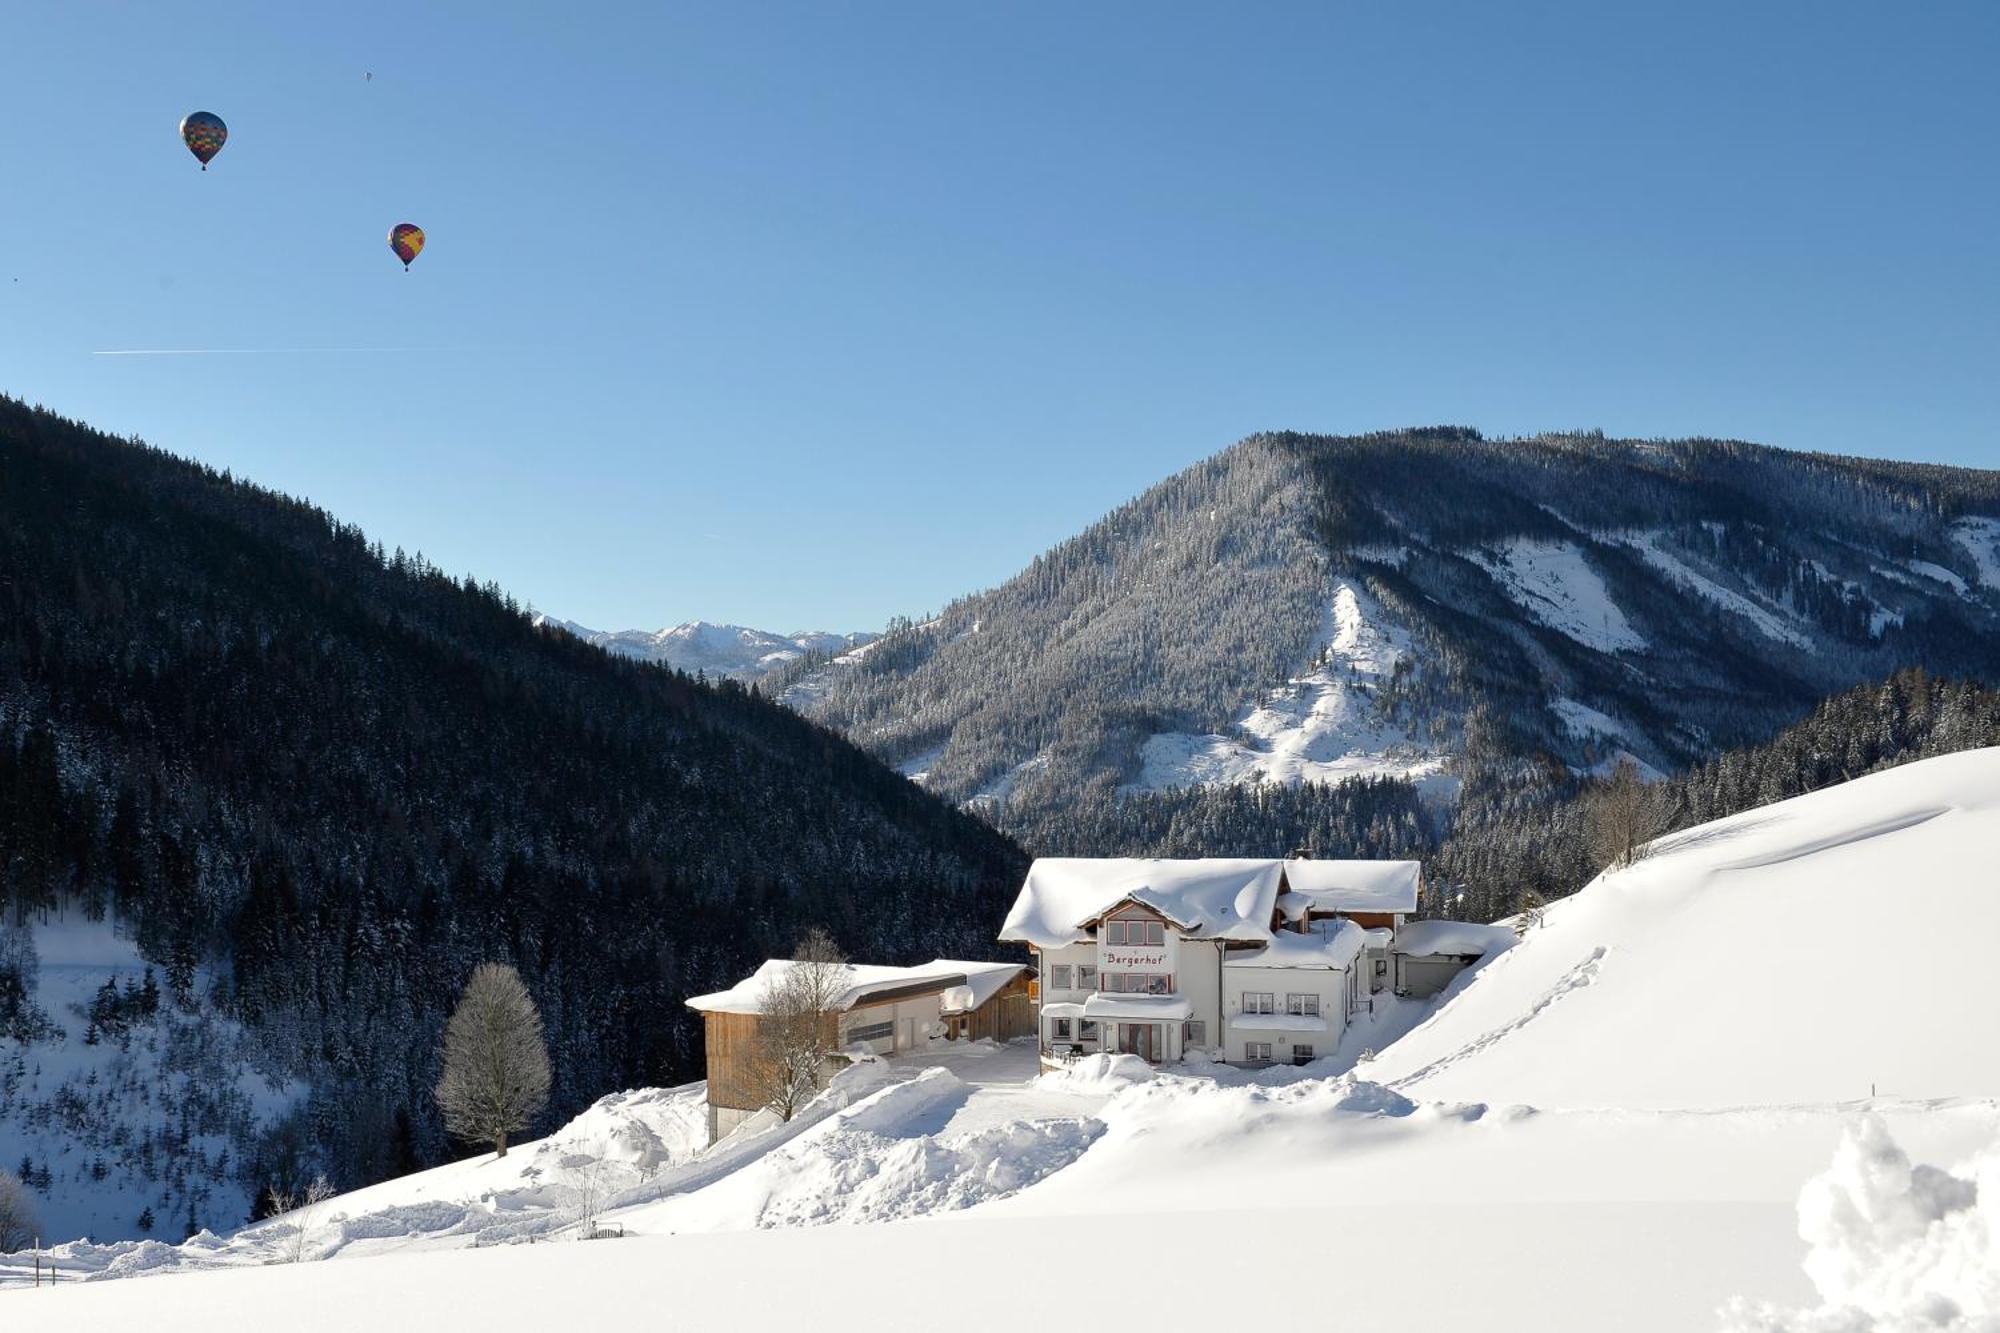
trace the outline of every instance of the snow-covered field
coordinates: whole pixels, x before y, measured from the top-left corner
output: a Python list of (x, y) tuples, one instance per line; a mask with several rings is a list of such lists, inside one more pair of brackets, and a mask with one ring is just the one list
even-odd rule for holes
[[(59, 1253), (69, 1275), (230, 1267), (244, 1271), (0, 1293), (7, 1327), (202, 1329), (280, 1309), (300, 1329), (603, 1326), (1013, 1329), (1046, 1307), (1102, 1310), (1162, 1327), (1441, 1325), (1481, 1329), (1991, 1330), (2000, 1303), (2000, 995), (1982, 958), (2000, 931), (1992, 856), (2000, 844), (2000, 749), (1934, 759), (1676, 835), (1640, 865), (1602, 878), (1440, 997), (1386, 1016), (1371, 1058), (1293, 1069), (1147, 1068), (1128, 1057), (1100, 1057), (1037, 1079), (1029, 1048), (964, 1047), (926, 1062), (859, 1065), (792, 1125), (752, 1124), (711, 1150), (700, 1145), (698, 1087), (610, 1098), (552, 1140), (331, 1200), (308, 1233), (306, 1252), (370, 1261), (285, 1264), (286, 1218), (226, 1240)], [(624, 1238), (570, 1245), (586, 1216)]]
[(1405, 730), (1379, 715), (1374, 694), (1412, 649), (1407, 634), (1387, 620), (1373, 600), (1348, 581), (1336, 585), (1325, 634), (1326, 647), (1312, 667), (1242, 713), (1230, 734), (1160, 733), (1149, 738), (1140, 750), (1141, 772), (1131, 788), (1147, 790), (1256, 781), (1333, 783), (1357, 777), (1394, 776), (1421, 780), (1442, 773), (1444, 757), (1416, 743)]

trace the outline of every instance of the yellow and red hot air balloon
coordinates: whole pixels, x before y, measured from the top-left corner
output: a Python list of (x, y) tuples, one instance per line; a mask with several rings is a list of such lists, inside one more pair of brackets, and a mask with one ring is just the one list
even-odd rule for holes
[(220, 117), (205, 111), (197, 111), (185, 117), (180, 126), (181, 137), (190, 151), (200, 162), (205, 172), (208, 162), (220, 152), (228, 137), (227, 127)]
[(389, 234), (389, 243), (392, 250), (403, 263), (407, 272), (410, 264), (421, 252), (425, 244), (425, 235), (421, 228), (411, 223), (405, 222), (394, 225)]

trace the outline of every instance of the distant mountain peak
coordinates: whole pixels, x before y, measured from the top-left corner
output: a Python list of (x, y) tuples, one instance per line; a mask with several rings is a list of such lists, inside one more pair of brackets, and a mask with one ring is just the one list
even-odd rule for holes
[(845, 634), (814, 630), (782, 634), (731, 623), (690, 620), (658, 630), (601, 631), (567, 620), (541, 615), (536, 623), (551, 625), (613, 653), (643, 661), (658, 662), (683, 671), (751, 681), (805, 658), (809, 652), (834, 656), (875, 641), (879, 634), (859, 632)]

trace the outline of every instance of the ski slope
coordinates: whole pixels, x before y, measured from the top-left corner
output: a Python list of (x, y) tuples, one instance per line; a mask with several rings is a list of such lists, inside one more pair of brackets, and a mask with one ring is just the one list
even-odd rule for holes
[[(1919, 763), (1689, 831), (1550, 910), (1546, 923), (1383, 1031), (1374, 1057), (1257, 1071), (1100, 1057), (1036, 1078), (1032, 1047), (961, 1047), (925, 1060), (858, 1065), (791, 1125), (754, 1122), (712, 1149), (696, 1141), (693, 1088), (608, 1101), (552, 1140), (331, 1200), (308, 1248), (337, 1262), (283, 1264), (288, 1220), (183, 1246), (68, 1247), (57, 1256), (72, 1277), (182, 1270), (184, 1277), (0, 1292), (10, 1328), (201, 1330), (277, 1308), (299, 1329), (480, 1327), (501, 1332), (612, 1326), (1014, 1329), (1046, 1304), (1115, 1301), (1120, 1316), (1164, 1328), (1442, 1325), (1489, 1330), (1986, 1330), (2000, 1303), (2000, 1071), (1994, 990), (1977, 958), (1999, 923), (1991, 852), (2000, 845), (2000, 749)], [(580, 1209), (576, 1182), (610, 1157), (624, 1173)], [(572, 1245), (582, 1214), (623, 1238)], [(1927, 1300), (1931, 1323), (1895, 1322)]]

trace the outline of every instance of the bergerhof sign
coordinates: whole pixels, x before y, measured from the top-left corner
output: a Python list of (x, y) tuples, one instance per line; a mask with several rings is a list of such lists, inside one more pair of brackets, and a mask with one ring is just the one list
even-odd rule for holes
[(1143, 946), (1137, 947), (1101, 944), (1099, 948), (1099, 967), (1101, 972), (1140, 972), (1167, 973), (1173, 971), (1171, 950), (1168, 946)]

